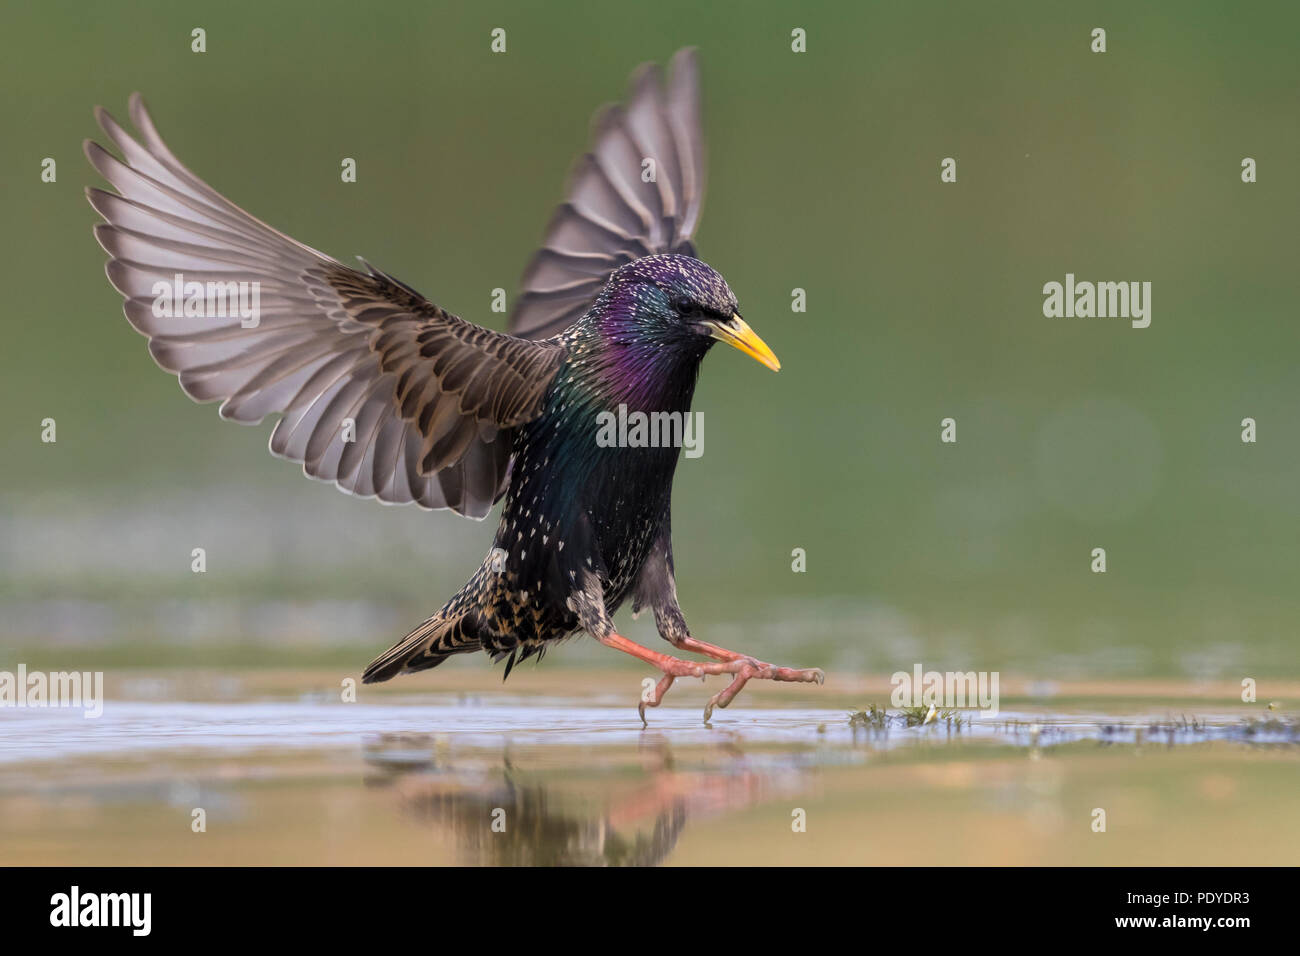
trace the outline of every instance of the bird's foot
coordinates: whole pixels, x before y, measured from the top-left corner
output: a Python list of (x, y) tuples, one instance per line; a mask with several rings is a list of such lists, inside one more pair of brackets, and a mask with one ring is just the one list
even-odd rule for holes
[(746, 668), (747, 662), (739, 660), (717, 663), (705, 663), (683, 660), (666, 655), (658, 654), (647, 649), (647, 653), (654, 656), (642, 658), (660, 670), (664, 676), (651, 688), (647, 686), (643, 693), (638, 709), (644, 728), (648, 723), (646, 717), (646, 707), (658, 707), (665, 695), (678, 677), (693, 677), (703, 680), (707, 675), (717, 674), (736, 675)]
[(826, 674), (819, 668), (799, 669), (775, 666), (751, 657), (738, 657), (732, 660), (716, 664), (701, 664), (670, 658), (655, 663), (666, 675), (651, 689), (647, 688), (639, 705), (639, 711), (644, 728), (647, 724), (646, 707), (657, 707), (678, 676), (703, 677), (708, 674), (725, 674), (733, 676), (731, 682), (721, 691), (711, 697), (705, 707), (703, 721), (707, 725), (715, 708), (726, 708), (752, 678), (788, 682), (803, 682), (824, 684)]
[(737, 665), (732, 682), (722, 691), (712, 697), (704, 709), (704, 723), (708, 723), (714, 709), (727, 707), (751, 679), (767, 679), (779, 681), (824, 683), (825, 673), (819, 668), (801, 669), (775, 666), (740, 653), (687, 636), (678, 639), (675, 643), (678, 648)]
[(734, 678), (728, 686), (710, 698), (704, 709), (703, 721), (707, 725), (715, 708), (726, 708), (751, 679), (765, 679), (789, 682), (804, 682), (824, 684), (826, 674), (819, 668), (798, 669), (774, 666), (751, 658), (745, 658), (737, 662), (743, 665), (735, 672)]
[(674, 682), (676, 678), (672, 674), (667, 674), (651, 689), (647, 689), (643, 694), (638, 708), (644, 729), (648, 724), (645, 711), (647, 707), (657, 707), (662, 700), (664, 695)]
[(652, 651), (611, 631), (599, 640), (606, 645), (625, 652), (657, 668), (664, 675), (654, 687), (643, 693), (638, 709), (644, 726), (646, 722), (646, 707), (657, 707), (678, 677), (704, 678), (709, 675), (730, 675), (733, 679), (725, 689), (711, 698), (705, 709), (704, 719), (707, 724), (715, 707), (726, 708), (750, 679), (763, 679), (788, 682), (824, 683), (825, 675), (820, 668), (798, 669), (775, 666), (748, 656), (689, 639), (678, 647), (715, 657), (713, 662), (693, 662)]

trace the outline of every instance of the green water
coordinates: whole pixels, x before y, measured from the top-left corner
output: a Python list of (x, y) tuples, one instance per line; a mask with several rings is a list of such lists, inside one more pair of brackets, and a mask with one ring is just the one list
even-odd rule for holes
[[(195, 12), (167, 3), (6, 5), (0, 66), (6, 302), (0, 358), (0, 644), (9, 656), (61, 666), (183, 661), (361, 665), (456, 590), (487, 548), (492, 527), (347, 499), (265, 454), (268, 426), (241, 429), (190, 403), (151, 361), (104, 278), (82, 187), (97, 182), (78, 151), (98, 103), (123, 116), (128, 93), (143, 90), (172, 148), (203, 177), (260, 217), (344, 261), (359, 253), (465, 317), (492, 325), (490, 290), (515, 287), (599, 105), (620, 96), (632, 67), (691, 43), (701, 48), (711, 181), (698, 248), (735, 288), (746, 316), (784, 362), (779, 376), (721, 351), (707, 361), (695, 405), (707, 418), (705, 455), (680, 467), (673, 517), (680, 596), (696, 634), (796, 664), (887, 671), (925, 665), (1067, 676), (1294, 677), (1300, 424), (1294, 287), (1295, 223), (1300, 217), (1294, 4), (1182, 3), (1172, 13), (1116, 2), (1077, 11), (1034, 3), (787, 6), (773, 3), (541, 4), (267, 4), (242, 0)], [(1043, 318), (1041, 286), (1071, 273), (1091, 279), (1152, 281), (1152, 326)], [(507, 28), (508, 54), (488, 54), (488, 31)], [(358, 183), (339, 182), (340, 157), (358, 158)], [(1089, 30), (1107, 27), (1109, 52), (1089, 53)], [(190, 573), (191, 548), (208, 548), (207, 574)], [(957, 158), (958, 182), (939, 183), (939, 161)], [(1241, 157), (1259, 161), (1259, 182), (1240, 182)], [(808, 30), (808, 53), (789, 52), (792, 27)], [(38, 441), (43, 418), (58, 420), (57, 445)], [(957, 419), (957, 444), (939, 443), (942, 418)], [(585, 664), (600, 653), (578, 644), (559, 653)], [(207, 29), (208, 53), (189, 52), (193, 27)], [(1242, 444), (1240, 420), (1258, 421), (1259, 442)], [(40, 182), (40, 160), (57, 159), (57, 183)], [(790, 312), (793, 288), (807, 290), (808, 312)], [(1107, 573), (1089, 571), (1095, 547), (1107, 549)], [(793, 549), (806, 550), (807, 571), (791, 571)]]

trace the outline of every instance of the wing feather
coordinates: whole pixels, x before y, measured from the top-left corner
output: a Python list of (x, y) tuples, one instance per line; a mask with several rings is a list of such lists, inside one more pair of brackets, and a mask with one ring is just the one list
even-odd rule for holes
[[(667, 79), (653, 63), (640, 68), (633, 76), (626, 105), (603, 108), (594, 121), (591, 149), (576, 164), (563, 202), (548, 225), (542, 247), (525, 270), (510, 325), (512, 334), (537, 341), (560, 333), (585, 313), (615, 268), (641, 257), (660, 253), (695, 254), (692, 240), (702, 207), (705, 173), (704, 147), (700, 115), (698, 68), (695, 51), (687, 48), (674, 55)], [(646, 160), (653, 160), (654, 177), (645, 177)]]
[[(100, 126), (123, 159), (88, 141), (86, 157), (117, 192), (89, 188), (88, 200), (103, 219), (93, 233), (110, 257), (105, 272), (124, 298), (124, 311), (131, 326), (149, 338), (150, 355), (197, 401), (220, 401), (221, 416), (250, 425), (280, 414), (270, 438), (271, 453), (301, 463), (306, 474), (361, 496), (484, 517), (508, 482), (514, 428), (539, 415), (545, 393), (564, 356), (562, 345), (492, 332), (451, 315), (399, 281), (367, 265), (366, 273), (348, 267), (255, 219), (190, 172), (165, 145), (138, 94), (131, 98), (130, 113), (138, 140), (102, 109), (95, 110)], [(247, 297), (234, 302), (203, 297), (193, 313), (170, 314), (158, 304), (179, 274), (183, 291), (200, 282), (202, 292), (258, 290), (257, 322), (249, 325)]]

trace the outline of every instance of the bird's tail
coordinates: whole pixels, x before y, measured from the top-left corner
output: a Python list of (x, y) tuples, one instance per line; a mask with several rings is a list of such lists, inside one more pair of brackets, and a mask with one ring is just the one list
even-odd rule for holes
[(481, 647), (479, 640), (473, 636), (468, 616), (465, 612), (453, 613), (445, 607), (417, 627), (404, 638), (369, 664), (363, 675), (363, 684), (382, 682), (400, 674), (412, 673), (437, 666), (451, 655), (477, 650)]

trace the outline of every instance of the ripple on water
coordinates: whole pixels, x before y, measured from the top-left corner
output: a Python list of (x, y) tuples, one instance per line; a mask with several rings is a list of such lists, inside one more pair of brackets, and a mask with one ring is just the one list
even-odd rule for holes
[[(357, 748), (382, 735), (420, 734), (446, 736), (460, 743), (482, 746), (522, 743), (576, 748), (635, 744), (643, 739), (642, 723), (628, 707), (580, 705), (557, 701), (522, 704), (350, 704), (301, 701), (219, 702), (108, 701), (99, 718), (86, 719), (79, 710), (52, 708), (6, 709), (0, 717), (0, 763), (177, 751), (248, 752), (260, 750)], [(1236, 715), (1110, 717), (1104, 714), (1003, 713), (991, 719), (977, 717), (922, 726), (851, 727), (845, 711), (822, 709), (734, 709), (705, 727), (696, 708), (663, 708), (652, 713), (651, 732), (671, 735), (673, 743), (711, 745), (732, 734), (753, 745), (809, 746), (863, 744), (885, 748), (925, 742), (996, 741), (1019, 747), (1044, 747), (1086, 740), (1119, 744), (1183, 744), (1222, 740), (1275, 744), (1300, 742), (1300, 729), (1294, 721), (1270, 720), (1244, 721)]]

